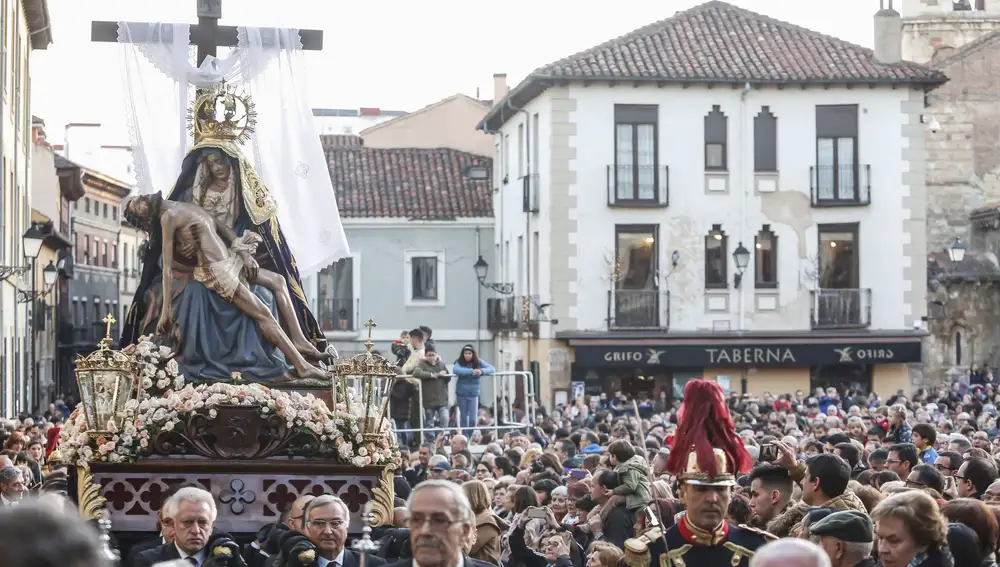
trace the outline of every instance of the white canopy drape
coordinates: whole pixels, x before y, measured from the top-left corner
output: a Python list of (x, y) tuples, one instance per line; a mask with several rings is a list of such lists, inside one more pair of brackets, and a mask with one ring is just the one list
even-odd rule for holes
[(221, 81), (242, 86), (254, 101), (259, 119), (246, 154), (276, 198), (279, 222), (303, 278), (350, 254), (326, 162), (310, 107), (305, 99), (303, 52), (297, 29), (238, 27), (239, 46), (226, 58), (209, 57), (197, 68), (190, 63), (190, 28), (188, 24), (136, 23), (119, 22), (119, 39), (123, 56), (123, 80), (126, 93), (126, 116), (140, 193), (169, 192), (180, 171), (181, 164), (192, 143), (186, 128), (187, 109), (194, 88), (211, 86)]

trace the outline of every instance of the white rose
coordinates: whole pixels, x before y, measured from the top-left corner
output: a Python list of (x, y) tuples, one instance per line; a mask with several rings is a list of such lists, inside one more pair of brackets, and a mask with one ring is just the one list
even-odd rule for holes
[(163, 429), (167, 431), (173, 431), (174, 427), (174, 422), (170, 421), (169, 421), (164, 424)]
[(209, 417), (213, 419), (215, 419), (218, 415), (218, 413), (216, 409), (211, 409), (209, 413)]
[(170, 382), (168, 379), (164, 378), (157, 381), (156, 385), (158, 389), (165, 389), (169, 387), (170, 386)]

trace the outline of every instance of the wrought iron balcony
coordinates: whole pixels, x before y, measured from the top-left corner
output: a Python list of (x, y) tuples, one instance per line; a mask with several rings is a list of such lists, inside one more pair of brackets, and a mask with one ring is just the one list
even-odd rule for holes
[(486, 305), (487, 311), (487, 328), (492, 332), (508, 331), (517, 329), (520, 325), (522, 320), (522, 301), (521, 297), (511, 296), (487, 299)]
[(609, 290), (608, 295), (608, 324), (609, 330), (633, 329), (660, 329), (665, 330), (669, 328), (670, 312), (670, 291), (652, 290)]
[(325, 298), (318, 301), (318, 308), (317, 319), (321, 329), (325, 331), (356, 331), (360, 329), (359, 325), (358, 314), (360, 310), (360, 300), (353, 298)]
[(865, 206), (870, 204), (870, 165), (854, 164), (841, 164), (837, 165), (818, 165), (810, 167), (811, 202), (813, 207), (828, 207)]
[[(60, 325), (59, 343), (65, 345), (88, 345), (96, 349), (98, 342), (105, 338), (107, 330), (106, 324), (102, 322), (96, 322), (73, 325), (68, 323)], [(111, 333), (112, 338), (116, 341), (120, 335), (118, 323), (112, 326)]]
[(607, 191), (608, 207), (643, 207), (658, 208), (667, 207), (669, 203), (669, 166), (635, 166), (631, 164), (616, 164), (607, 166)]
[(811, 291), (811, 328), (816, 329), (839, 329), (868, 328), (871, 323), (871, 289), (820, 289)]

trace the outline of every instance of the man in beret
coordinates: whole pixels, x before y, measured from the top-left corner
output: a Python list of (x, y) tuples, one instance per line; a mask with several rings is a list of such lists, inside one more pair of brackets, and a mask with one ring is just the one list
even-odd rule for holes
[(830, 558), (832, 567), (874, 567), (878, 565), (872, 557), (874, 528), (870, 517), (865, 513), (854, 510), (833, 513), (810, 525), (809, 530), (810, 539), (819, 545)]

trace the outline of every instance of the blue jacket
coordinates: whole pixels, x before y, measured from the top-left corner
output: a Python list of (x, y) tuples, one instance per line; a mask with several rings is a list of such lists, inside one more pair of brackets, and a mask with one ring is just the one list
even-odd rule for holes
[[(480, 396), (480, 385), (481, 377), (473, 375), (474, 368), (463, 366), (459, 364), (454, 364), (452, 368), (452, 373), (457, 377), (455, 395), (458, 397), (476, 397)], [(495, 371), (494, 367), (485, 362), (480, 361), (480, 369), (483, 375), (492, 375)]]

